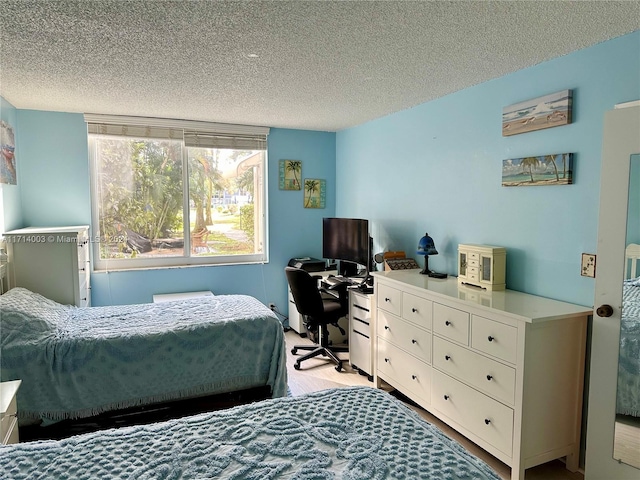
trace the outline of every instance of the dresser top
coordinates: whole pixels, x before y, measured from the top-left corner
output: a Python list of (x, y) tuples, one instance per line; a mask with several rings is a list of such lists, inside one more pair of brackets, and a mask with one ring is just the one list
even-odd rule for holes
[(460, 285), (455, 277), (449, 277), (445, 279), (437, 279), (420, 274), (418, 269), (412, 270), (403, 270), (379, 272), (371, 272), (375, 279), (389, 284), (397, 288), (412, 291), (418, 293), (422, 290), (426, 290), (431, 296), (452, 301), (462, 306), (467, 305), (489, 312), (500, 312), (516, 319), (527, 322), (545, 321), (570, 317), (582, 317), (593, 314), (591, 308), (511, 290), (497, 291), (486, 291), (482, 289)]

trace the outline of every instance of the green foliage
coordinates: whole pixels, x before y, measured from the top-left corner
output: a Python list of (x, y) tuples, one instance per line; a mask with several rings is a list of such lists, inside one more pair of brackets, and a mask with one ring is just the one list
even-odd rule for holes
[(113, 237), (127, 230), (132, 230), (152, 240), (170, 235), (173, 230), (182, 230), (182, 186), (181, 143), (173, 141), (146, 141), (130, 139), (112, 139), (100, 138), (96, 140), (99, 175), (98, 192), (101, 198), (99, 211), (101, 234), (106, 237)]
[(254, 236), (254, 203), (249, 204), (245, 205), (240, 208), (240, 229), (246, 233), (251, 242), (253, 242)]

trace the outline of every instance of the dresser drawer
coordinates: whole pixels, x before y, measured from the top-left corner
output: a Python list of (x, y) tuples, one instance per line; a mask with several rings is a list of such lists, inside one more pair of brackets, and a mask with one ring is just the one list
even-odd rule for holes
[(377, 307), (384, 310), (399, 316), (401, 315), (401, 311), (402, 292), (399, 290), (383, 284), (378, 284), (377, 289)]
[(433, 307), (433, 331), (454, 341), (467, 345), (469, 340), (469, 324), (470, 322), (469, 313), (446, 306), (434, 302)]
[(431, 370), (430, 366), (382, 339), (378, 337), (377, 342), (377, 369), (379, 374), (386, 378), (399, 384), (416, 395), (428, 404), (430, 403), (431, 385)]
[(471, 344), (473, 348), (506, 361), (515, 365), (517, 357), (517, 328), (512, 326), (500, 323), (486, 318), (472, 315)]
[(439, 371), (433, 370), (432, 406), (454, 421), (510, 457), (512, 456), (513, 442), (514, 410), (496, 401)]
[(441, 338), (434, 336), (433, 353), (433, 366), (465, 382), (491, 396), (503, 402), (514, 405), (515, 399), (515, 369), (505, 365)]
[(402, 317), (410, 322), (428, 330), (432, 330), (432, 310), (433, 302), (429, 300), (410, 294), (403, 292), (402, 301)]
[(379, 318), (377, 324), (377, 331), (378, 337), (395, 345), (417, 357), (421, 360), (427, 363), (431, 364), (431, 346), (432, 336), (430, 332), (419, 328), (405, 321), (386, 312), (379, 311)]
[(89, 252), (90, 245), (86, 236), (79, 236), (77, 242), (77, 250), (78, 262), (79, 264), (88, 261), (90, 257)]

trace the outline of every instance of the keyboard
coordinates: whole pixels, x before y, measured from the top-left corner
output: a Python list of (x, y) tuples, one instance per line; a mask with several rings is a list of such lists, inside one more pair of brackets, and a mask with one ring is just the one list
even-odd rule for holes
[(328, 277), (322, 280), (323, 283), (329, 288), (335, 287), (343, 284), (348, 283), (347, 279), (343, 277), (338, 276), (334, 276), (332, 277)]

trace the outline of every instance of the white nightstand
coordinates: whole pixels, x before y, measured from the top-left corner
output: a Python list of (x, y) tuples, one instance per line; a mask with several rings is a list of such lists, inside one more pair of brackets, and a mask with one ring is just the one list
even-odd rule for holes
[(22, 380), (15, 380), (0, 383), (0, 438), (3, 445), (11, 444), (19, 442), (19, 438), (17, 420), (17, 407), (16, 396)]

